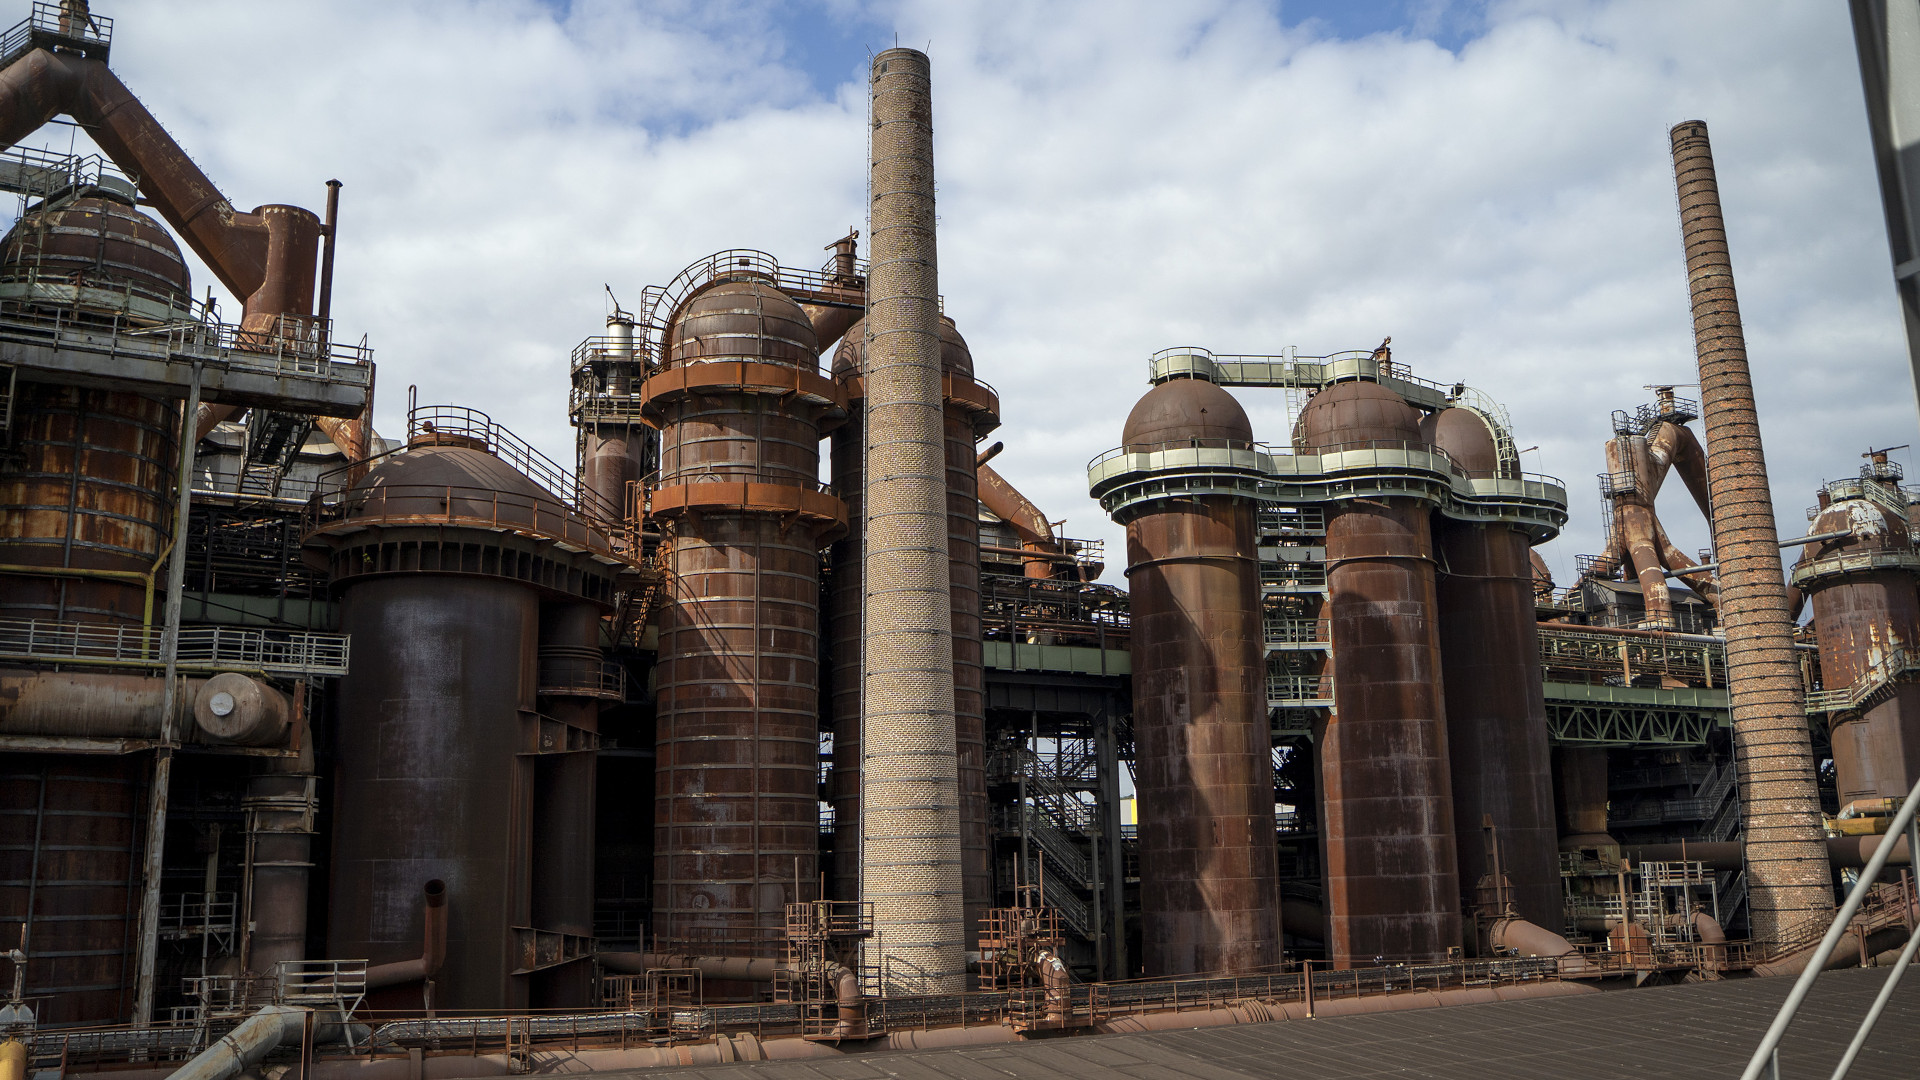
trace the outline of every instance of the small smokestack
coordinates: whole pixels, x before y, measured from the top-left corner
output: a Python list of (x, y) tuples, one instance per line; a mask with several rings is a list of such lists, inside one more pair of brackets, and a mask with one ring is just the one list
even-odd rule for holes
[(935, 230), (929, 60), (917, 50), (892, 49), (875, 56), (872, 72), (870, 257), (866, 334), (864, 619), (862, 680), (862, 897), (874, 903), (885, 990), (895, 994), (953, 993), (965, 989), (965, 958), (944, 438)]
[(1713, 549), (1719, 555), (1720, 615), (1727, 642), (1727, 661), (1753, 938), (1771, 941), (1804, 919), (1831, 916), (1833, 905), (1829, 867), (1820, 826), (1820, 805), (1799, 669), (1793, 652), (1792, 625), (1749, 368), (1708, 135), (1704, 121), (1686, 121), (1670, 131), (1692, 305), (1711, 498)]

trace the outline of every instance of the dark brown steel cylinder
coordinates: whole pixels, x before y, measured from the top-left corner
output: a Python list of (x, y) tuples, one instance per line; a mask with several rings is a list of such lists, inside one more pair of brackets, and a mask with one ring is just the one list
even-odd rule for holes
[[(1833, 568), (1809, 579), (1804, 586), (1811, 601), (1820, 652), (1820, 669), (1827, 690), (1838, 690), (1857, 685), (1900, 650), (1910, 653), (1920, 641), (1920, 591), (1911, 572), (1903, 569), (1849, 569)], [(1896, 685), (1890, 698), (1859, 714), (1843, 714), (1832, 727), (1831, 741), (1839, 803), (1905, 797), (1920, 770), (1920, 684)], [(1800, 566), (1817, 570), (1823, 560), (1883, 553), (1912, 557), (1915, 552), (1906, 517), (1848, 490), (1853, 484), (1876, 483), (1865, 479), (1836, 486), (1844, 497), (1830, 500), (1824, 488), (1821, 501), (1826, 504), (1808, 528), (1811, 536), (1851, 530), (1850, 536), (1806, 546)], [(1881, 488), (1895, 501), (1903, 498), (1897, 486)]]
[[(535, 765), (531, 875), (533, 924), (543, 930), (584, 937), (593, 936), (597, 759), (593, 750), (541, 755)], [(539, 647), (542, 714), (584, 732), (598, 731), (600, 700), (592, 694), (603, 661), (600, 646), (601, 609), (591, 603), (554, 601), (541, 605)], [(542, 973), (532, 996), (545, 1008), (582, 1008), (591, 1004), (591, 965), (584, 960)]]
[(307, 959), (308, 907), (314, 824), (311, 809), (307, 804), (308, 786), (313, 780), (311, 754), (303, 754), (301, 760), (251, 776), (242, 805), (247, 813), (252, 873), (246, 914), (253, 927), (249, 939), (247, 966), (253, 973), (273, 975), (279, 962)]
[[(714, 954), (771, 955), (779, 946), (785, 904), (812, 897), (818, 853), (819, 524), (761, 510), (716, 506), (676, 515), (667, 522), (672, 565), (655, 677), (657, 697), (654, 936), (665, 946)], [(821, 412), (800, 396), (762, 393), (743, 385), (658, 401), (663, 488), (720, 481), (757, 483), (811, 491), (817, 483)], [(713, 360), (741, 360), (817, 372), (814, 332), (797, 303), (763, 280), (746, 276), (713, 282), (684, 303), (670, 330), (668, 368)]]
[[(1541, 927), (1557, 927), (1563, 911), (1545, 704), (1534, 603), (1534, 575), (1528, 536), (1509, 526), (1458, 521), (1436, 516), (1433, 529), (1441, 568), (1436, 581), (1448, 751), (1460, 885), (1469, 903), (1479, 900), (1481, 879), (1492, 872), (1484, 823), (1490, 819), (1515, 908), (1521, 917)], [(1473, 476), (1496, 476), (1500, 465), (1492, 432), (1483, 417), (1463, 407), (1439, 411), (1422, 424), (1422, 432)]]
[[(951, 399), (944, 406), (946, 488), (956, 744), (961, 818), (961, 870), (967, 941), (975, 942), (984, 911), (994, 904), (986, 768), (985, 693), (980, 575), (978, 483), (973, 416)], [(952, 319), (940, 317), (942, 371), (948, 377), (973, 378), (972, 355)]]
[(1821, 843), (1820, 804), (1771, 498), (1712, 155), (1704, 122), (1687, 120), (1670, 130), (1701, 384), (1715, 557), (1719, 560), (1720, 619), (1727, 641), (1727, 666), (1754, 938), (1771, 940), (1800, 923), (1829, 916), (1833, 908), (1831, 876)]
[(860, 755), (862, 671), (861, 624), (864, 547), (864, 324), (856, 324), (844, 336), (833, 357), (832, 376), (849, 391), (849, 420), (831, 434), (830, 461), (832, 484), (848, 506), (848, 533), (833, 543), (829, 553), (831, 575), (826, 596), (831, 667), (827, 705), (833, 740), (829, 793), (834, 815), (834, 846), (830, 882), (833, 897), (844, 900), (860, 900)]
[[(1154, 502), (1126, 524), (1132, 619), (1132, 652), (1144, 964), (1149, 976), (1259, 971), (1281, 962), (1272, 757), (1266, 706), (1255, 504), (1250, 500), (1211, 497)], [(1209, 382), (1178, 380), (1155, 387), (1135, 406), (1126, 423), (1125, 444), (1136, 451), (1201, 439), (1249, 443), (1252, 427), (1233, 396)]]
[[(1344, 500), (1329, 509), (1326, 538), (1335, 707), (1319, 745), (1324, 869), (1327, 887), (1330, 958), (1341, 967), (1375, 960), (1424, 962), (1439, 959), (1462, 943), (1458, 868), (1437, 621), (1437, 602), (1429, 506), (1419, 499), (1393, 498)], [(1298, 422), (1302, 449), (1423, 446), (1418, 417), (1394, 392), (1371, 382), (1347, 382), (1315, 394)]]
[(1552, 755), (1557, 777), (1556, 789), (1558, 818), (1563, 850), (1575, 850), (1581, 847), (1619, 847), (1618, 842), (1609, 835), (1607, 814), (1609, 797), (1609, 751), (1603, 747), (1567, 745), (1553, 748)]
[(0, 926), (6, 927), (6, 948), (18, 946), (21, 922), (28, 924), (26, 992), (43, 1027), (125, 1023), (132, 1010), (144, 779), (144, 760), (130, 757), (0, 753)]
[[(529, 1005), (526, 981), (512, 976), (516, 956), (513, 927), (530, 926), (529, 873), (534, 769), (522, 713), (534, 709), (539, 601), (531, 587), (505, 579), (440, 575), (391, 575), (355, 579), (341, 599), (341, 631), (382, 647), (356, 650), (351, 672), (339, 682), (328, 955), (388, 963), (418, 958), (424, 931), (419, 897), (427, 881), (443, 879), (455, 899), (450, 906), (446, 963), (436, 982), (436, 1006), (448, 1009), (520, 1009)], [(390, 1005), (419, 1007), (418, 988), (394, 989)]]

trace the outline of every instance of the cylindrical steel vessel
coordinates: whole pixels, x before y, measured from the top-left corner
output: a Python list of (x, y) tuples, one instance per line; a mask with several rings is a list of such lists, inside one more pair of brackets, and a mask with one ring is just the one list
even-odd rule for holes
[[(1335, 708), (1320, 742), (1323, 854), (1329, 914), (1329, 957), (1340, 967), (1374, 960), (1431, 962), (1462, 943), (1459, 884), (1437, 622), (1435, 572), (1428, 504), (1412, 497), (1350, 498), (1329, 508), (1326, 539)], [(1416, 412), (1392, 391), (1373, 382), (1343, 382), (1314, 395), (1301, 414), (1298, 428), (1302, 452), (1419, 449), (1425, 445)]]
[[(1141, 871), (1142, 943), (1148, 976), (1265, 970), (1281, 961), (1272, 756), (1266, 705), (1255, 504), (1251, 499), (1212, 497), (1156, 501), (1126, 522), (1132, 619), (1131, 632)], [(1209, 382), (1181, 379), (1158, 385), (1137, 403), (1126, 421), (1124, 443), (1129, 451), (1148, 452), (1166, 445), (1249, 445), (1252, 425), (1231, 394)]]
[(833, 358), (832, 375), (849, 397), (849, 419), (830, 436), (830, 468), (833, 485), (848, 505), (848, 532), (832, 544), (829, 555), (831, 574), (826, 596), (831, 669), (826, 700), (833, 741), (829, 794), (833, 807), (834, 847), (830, 877), (831, 895), (844, 901), (860, 899), (860, 753), (862, 661), (861, 643), (864, 545), (864, 366), (865, 326), (857, 322), (844, 336)]
[[(536, 733), (541, 600), (556, 604), (555, 644), (585, 648), (587, 620), (560, 617), (584, 597), (565, 593), (567, 576), (539, 572), (533, 547), (511, 547), (519, 531), (566, 540), (570, 548), (605, 549), (605, 540), (568, 516), (557, 498), (498, 458), (444, 432), (376, 465), (348, 499), (357, 512), (332, 539), (343, 631), (381, 647), (357, 649), (351, 673), (340, 681), (337, 701), (335, 815), (328, 936), (330, 955), (388, 963), (418, 958), (423, 934), (419, 897), (427, 881), (442, 880), (450, 894), (446, 965), (435, 979), (434, 1004), (449, 1009), (514, 1009), (556, 1001), (524, 974), (519, 928), (571, 933), (583, 923), (576, 894), (583, 888), (568, 845), (592, 834), (591, 776), (551, 775), (560, 760), (591, 756)], [(534, 919), (534, 820), (543, 805), (547, 836), (576, 835), (541, 856), (567, 864), (543, 885), (543, 915), (563, 921), (557, 928)], [(381, 1000), (396, 1007), (420, 1007), (422, 990), (415, 984), (385, 991)], [(494, 527), (431, 523), (449, 518), (486, 520)], [(542, 767), (549, 770), (544, 791), (535, 786)]]
[[(536, 765), (531, 873), (533, 925), (544, 930), (582, 937), (593, 937), (597, 763), (595, 752), (542, 754)], [(539, 640), (539, 697), (541, 713), (582, 732), (598, 732), (601, 695), (600, 607), (580, 601), (549, 601), (541, 605)], [(576, 963), (540, 973), (532, 997), (548, 1008), (577, 1008), (591, 1006), (591, 965)]]
[(146, 771), (144, 757), (0, 753), (0, 926), (5, 926), (9, 950), (20, 944), (20, 924), (27, 923), (26, 949), (31, 957), (24, 987), (43, 1027), (125, 1022), (134, 999), (141, 816)]
[(723, 274), (694, 293), (674, 316), (663, 370), (642, 389), (650, 417), (662, 430), (661, 472), (654, 499), (672, 553), (655, 679), (657, 708), (653, 934), (663, 948), (723, 955), (772, 955), (780, 946), (785, 904), (814, 897), (818, 852), (819, 549), (831, 526), (816, 492), (821, 428), (840, 416), (828, 383), (818, 373), (814, 331), (798, 305), (761, 277)]
[[(534, 764), (523, 751), (522, 710), (533, 709), (539, 596), (522, 583), (481, 577), (391, 575), (357, 580), (341, 599), (341, 630), (382, 647), (358, 650), (351, 672), (339, 682), (328, 954), (386, 964), (419, 956), (423, 934), (418, 898), (427, 880), (444, 879), (450, 892), (447, 959), (436, 980), (435, 1005), (447, 1009), (525, 1008), (529, 1003), (524, 981), (513, 978), (513, 927), (531, 925), (528, 874)], [(419, 1006), (416, 987), (391, 991), (394, 1006)]]
[[(581, 483), (598, 497), (602, 504), (623, 514), (628, 511), (628, 486), (642, 479), (642, 461), (649, 434), (636, 415), (628, 419), (582, 417), (579, 422), (581, 427)], [(585, 390), (590, 407), (606, 406), (609, 413), (638, 387), (630, 372), (639, 370), (640, 364), (635, 359), (635, 324), (632, 316), (620, 311), (607, 318), (605, 375), (597, 371), (575, 372), (576, 388), (584, 377), (590, 384), (598, 380), (605, 385), (589, 385)]]
[[(1534, 573), (1528, 536), (1507, 524), (1458, 521), (1436, 516), (1433, 529), (1441, 567), (1436, 582), (1447, 738), (1460, 886), (1468, 902), (1495, 906), (1487, 915), (1498, 916), (1498, 905), (1509, 898), (1520, 916), (1540, 927), (1559, 927), (1563, 906), (1557, 851), (1547, 725), (1534, 604)], [(1494, 477), (1501, 473), (1494, 436), (1485, 417), (1458, 406), (1434, 414), (1422, 422), (1422, 434), (1475, 477)], [(1487, 855), (1491, 838), (1512, 894), (1480, 889), (1483, 877), (1494, 872)], [(1490, 839), (1484, 828), (1489, 819), (1495, 831)]]
[(1712, 511), (1713, 550), (1719, 563), (1720, 621), (1726, 637), (1728, 676), (1753, 937), (1772, 941), (1800, 926), (1829, 918), (1834, 905), (1831, 870), (1822, 845), (1819, 796), (1799, 668), (1793, 653), (1792, 626), (1754, 396), (1710, 146), (1704, 122), (1687, 120), (1670, 130), (1695, 333)]
[[(0, 465), (0, 565), (65, 568), (133, 576), (150, 572), (170, 532), (180, 413), (176, 404), (122, 392), (22, 381), (13, 404), (15, 454)], [(98, 190), (48, 201), (27, 212), (0, 243), (0, 300), (58, 311), (65, 320), (114, 319), (140, 326), (186, 310), (191, 293), (188, 271), (172, 238), (163, 227), (113, 191)], [(0, 572), (0, 617), (89, 622), (139, 622), (143, 617), (147, 589), (138, 578)]]
[[(1900, 654), (1910, 656), (1920, 641), (1920, 597), (1913, 574), (1920, 563), (1905, 515), (1893, 509), (1905, 501), (1897, 484), (1866, 477), (1826, 485), (1822, 508), (1808, 529), (1811, 535), (1851, 531), (1848, 536), (1807, 546), (1793, 575), (1810, 597), (1820, 651), (1820, 670), (1827, 690), (1841, 690), (1872, 681)], [(1830, 731), (1840, 807), (1857, 801), (1904, 798), (1920, 768), (1920, 684), (1901, 683), (1889, 688), (1887, 697), (1863, 711), (1840, 714)], [(1883, 568), (1863, 565), (1877, 559)]]

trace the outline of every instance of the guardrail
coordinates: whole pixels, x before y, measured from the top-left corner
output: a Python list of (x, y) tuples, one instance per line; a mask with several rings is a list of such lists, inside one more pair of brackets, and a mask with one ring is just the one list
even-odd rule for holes
[[(176, 667), (185, 672), (248, 671), (284, 677), (335, 677), (347, 674), (350, 649), (350, 635), (218, 626), (191, 626), (180, 629)], [(161, 667), (163, 629), (156, 627), (8, 619), (0, 620), (0, 659), (155, 669)]]
[(95, 58), (104, 59), (110, 48), (113, 20), (104, 16), (74, 13), (64, 3), (36, 0), (28, 17), (10, 28), (0, 38), (0, 67), (37, 47), (55, 45), (73, 48)]

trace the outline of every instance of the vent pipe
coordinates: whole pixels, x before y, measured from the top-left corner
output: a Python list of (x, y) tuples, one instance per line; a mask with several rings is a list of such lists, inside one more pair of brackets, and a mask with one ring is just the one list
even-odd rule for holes
[(865, 510), (861, 816), (863, 897), (875, 905), (883, 984), (894, 995), (963, 991), (965, 964), (943, 417), (928, 57), (918, 51), (895, 48), (875, 56), (872, 72), (870, 211), (871, 261), (866, 322)]
[(1687, 120), (1670, 131), (1702, 395), (1714, 551), (1719, 560), (1720, 616), (1726, 639), (1728, 676), (1753, 938), (1773, 941), (1801, 922), (1831, 919), (1833, 901), (1830, 871), (1823, 847), (1819, 797), (1776, 527), (1711, 150), (1705, 122)]

